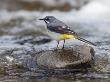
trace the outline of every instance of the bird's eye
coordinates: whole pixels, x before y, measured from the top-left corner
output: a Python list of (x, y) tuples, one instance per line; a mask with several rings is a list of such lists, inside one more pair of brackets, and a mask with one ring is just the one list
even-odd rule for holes
[(49, 18), (46, 18), (46, 20), (49, 20)]

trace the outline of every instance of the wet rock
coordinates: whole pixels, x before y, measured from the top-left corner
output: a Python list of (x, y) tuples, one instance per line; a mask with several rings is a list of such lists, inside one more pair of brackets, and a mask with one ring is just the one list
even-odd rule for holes
[(83, 45), (77, 45), (71, 48), (69, 48), (54, 50), (48, 50), (40, 52), (37, 54), (37, 63), (40, 67), (53, 68), (73, 68), (75, 69), (78, 68), (76, 69), (81, 68), (86, 68), (91, 67), (92, 64), (93, 66), (94, 60), (94, 53), (95, 53), (93, 48), (89, 46)]

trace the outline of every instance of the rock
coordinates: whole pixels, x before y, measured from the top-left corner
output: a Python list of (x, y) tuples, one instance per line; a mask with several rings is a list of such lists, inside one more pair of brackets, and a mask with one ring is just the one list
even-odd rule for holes
[(44, 67), (49, 68), (74, 68), (74, 69), (78, 68), (76, 69), (81, 68), (86, 68), (91, 67), (91, 66), (94, 62), (94, 55), (95, 53), (93, 48), (89, 46), (85, 45), (77, 45), (71, 48), (69, 48), (54, 50), (48, 50), (40, 52), (37, 54), (36, 53), (37, 58), (36, 56), (37, 60), (37, 64), (41, 67), (46, 68)]

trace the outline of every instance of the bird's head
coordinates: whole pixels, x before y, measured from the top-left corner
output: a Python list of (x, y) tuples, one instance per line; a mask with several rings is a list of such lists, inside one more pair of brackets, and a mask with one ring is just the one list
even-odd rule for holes
[(53, 16), (46, 16), (45, 18), (41, 19), (38, 20), (43, 20), (47, 23), (49, 23), (53, 22), (56, 18)]

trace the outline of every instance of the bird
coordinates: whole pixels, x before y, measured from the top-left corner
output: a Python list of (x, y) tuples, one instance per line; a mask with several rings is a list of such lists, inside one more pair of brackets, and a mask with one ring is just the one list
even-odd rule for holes
[(47, 26), (47, 34), (51, 39), (56, 40), (58, 44), (57, 45), (57, 49), (59, 45), (59, 43), (62, 39), (64, 41), (62, 49), (63, 47), (64, 49), (65, 40), (70, 39), (76, 39), (86, 43), (89, 44), (96, 46), (97, 45), (87, 40), (82, 38), (74, 31), (70, 29), (70, 27), (63, 22), (59, 20), (53, 16), (47, 16), (41, 19), (38, 20), (42, 20), (45, 21), (45, 22)]

